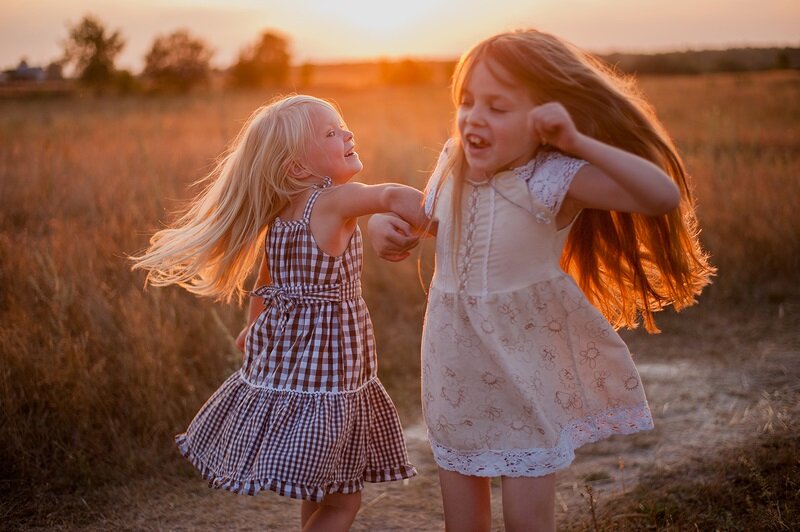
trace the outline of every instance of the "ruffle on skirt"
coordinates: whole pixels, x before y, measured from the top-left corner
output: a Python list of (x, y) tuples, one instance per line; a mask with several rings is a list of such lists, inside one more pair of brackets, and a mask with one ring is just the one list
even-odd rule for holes
[(200, 410), (185, 433), (176, 436), (176, 442), (181, 453), (200, 471), (211, 487), (225, 489), (238, 494), (256, 495), (261, 490), (268, 489), (285, 496), (319, 502), (328, 493), (353, 493), (362, 489), (364, 482), (379, 482), (404, 479), (416, 475), (416, 469), (409, 464), (402, 429), (393, 404), (379, 380), (375, 377), (356, 390), (341, 392), (304, 392), (258, 387), (245, 381), (240, 372), (235, 372), (215, 393)]

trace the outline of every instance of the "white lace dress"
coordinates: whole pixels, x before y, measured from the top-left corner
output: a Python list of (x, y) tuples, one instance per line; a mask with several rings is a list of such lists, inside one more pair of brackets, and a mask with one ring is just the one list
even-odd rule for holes
[[(570, 465), (577, 446), (616, 434), (624, 434), (652, 428), (652, 420), (639, 376), (626, 346), (600, 312), (588, 302), (572, 278), (560, 269), (559, 261), (570, 227), (557, 230), (555, 218), (574, 174), (585, 163), (556, 152), (543, 153), (523, 167), (495, 175), (489, 183), (464, 185), (459, 253), (454, 265), (451, 250), (451, 214), (453, 179), (446, 179), (434, 202), (430, 193), (425, 207), (438, 223), (435, 272), (431, 285), (422, 341), (423, 411), (435, 459), (440, 467), (467, 475), (484, 476), (542, 476)], [(439, 181), (442, 158), (431, 180)]]

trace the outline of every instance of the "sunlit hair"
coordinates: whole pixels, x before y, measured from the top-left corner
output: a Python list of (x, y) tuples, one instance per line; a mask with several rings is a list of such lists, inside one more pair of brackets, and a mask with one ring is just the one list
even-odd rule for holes
[[(677, 310), (692, 304), (715, 271), (699, 244), (694, 205), (684, 166), (670, 138), (636, 87), (632, 77), (623, 77), (591, 55), (554, 36), (534, 30), (519, 30), (493, 36), (481, 42), (462, 56), (453, 74), (452, 97), (456, 107), (461, 102), (464, 89), (476, 65), (483, 61), (491, 71), (496, 65), (508, 72), (516, 82), (529, 89), (533, 102), (558, 101), (567, 109), (580, 132), (606, 143), (636, 154), (658, 165), (675, 181), (681, 192), (680, 207), (666, 214), (656, 217), (612, 211), (584, 209), (570, 231), (561, 260), (561, 268), (574, 277), (588, 298), (615, 327), (636, 327), (641, 316), (648, 331), (657, 332), (652, 313), (672, 304)], [(463, 178), (466, 161), (456, 126), (444, 174), (454, 179), (453, 202), (454, 235), (460, 234)], [(456, 258), (458, 242), (455, 235), (453, 253)]]
[(313, 126), (311, 112), (314, 106), (324, 106), (339, 114), (329, 102), (310, 96), (294, 95), (277, 99), (255, 111), (208, 175), (199, 181), (205, 187), (172, 226), (155, 233), (150, 240), (150, 246), (142, 255), (130, 258), (135, 262), (133, 269), (148, 269), (146, 283), (156, 286), (176, 284), (196, 294), (227, 301), (235, 297), (240, 301), (245, 292), (242, 287), (259, 254), (259, 246), (269, 225), (293, 197), (312, 186), (307, 180), (294, 178), (289, 175), (290, 165), (304, 162)]

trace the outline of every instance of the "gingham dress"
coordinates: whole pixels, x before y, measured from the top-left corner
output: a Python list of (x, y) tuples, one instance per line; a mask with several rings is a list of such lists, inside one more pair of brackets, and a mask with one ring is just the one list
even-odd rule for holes
[(251, 496), (266, 488), (282, 495), (320, 502), (326, 493), (353, 493), (362, 489), (364, 483), (406, 479), (417, 473), (409, 463), (402, 430), (394, 405), (378, 379), (373, 330), (367, 308), (361, 296), (362, 238), (358, 226), (344, 254), (334, 258), (319, 249), (310, 230), (309, 217), (321, 187), (312, 192), (300, 220), (288, 221), (275, 220), (267, 235), (268, 263), (273, 284), (256, 289), (255, 294), (265, 297), (266, 307), (253, 324), (247, 336), (242, 369), (231, 375), (199, 411), (186, 432), (175, 437), (180, 450), (200, 471), (212, 486)]

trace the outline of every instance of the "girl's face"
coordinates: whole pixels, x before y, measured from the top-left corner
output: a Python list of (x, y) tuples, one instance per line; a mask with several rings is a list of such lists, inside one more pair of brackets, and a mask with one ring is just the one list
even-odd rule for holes
[(526, 88), (515, 82), (507, 71), (495, 63), (491, 63), (491, 71), (487, 66), (487, 60), (480, 60), (474, 67), (464, 87), (457, 111), (457, 124), (466, 159), (472, 173), (489, 177), (500, 171), (523, 165), (533, 157), (538, 144), (528, 130), (528, 114), (535, 104)]
[(339, 184), (347, 182), (357, 173), (364, 168), (355, 150), (354, 135), (345, 128), (341, 117), (335, 111), (324, 105), (314, 105), (310, 112), (311, 120), (313, 124), (306, 156), (306, 165), (311, 172), (320, 177), (325, 176), (330, 177), (334, 184)]

